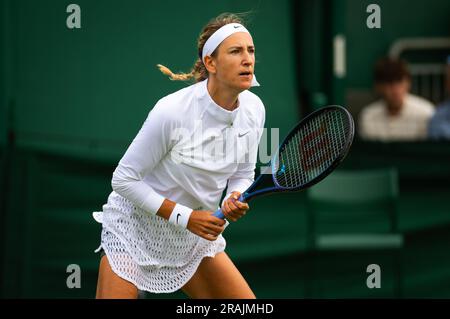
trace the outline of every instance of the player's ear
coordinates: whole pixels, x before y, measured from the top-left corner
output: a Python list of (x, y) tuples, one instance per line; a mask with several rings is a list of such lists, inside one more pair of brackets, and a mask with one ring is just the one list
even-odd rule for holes
[(216, 72), (216, 61), (213, 57), (209, 56), (206, 56), (204, 59), (204, 63), (207, 70), (209, 74), (215, 74)]

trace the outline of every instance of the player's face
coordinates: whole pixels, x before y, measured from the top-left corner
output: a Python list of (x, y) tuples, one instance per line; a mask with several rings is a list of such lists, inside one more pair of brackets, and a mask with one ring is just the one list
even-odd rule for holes
[(225, 85), (236, 89), (242, 91), (250, 88), (252, 82), (255, 64), (255, 48), (250, 34), (242, 32), (238, 32), (231, 35), (222, 42), (218, 48), (216, 59), (216, 78)]

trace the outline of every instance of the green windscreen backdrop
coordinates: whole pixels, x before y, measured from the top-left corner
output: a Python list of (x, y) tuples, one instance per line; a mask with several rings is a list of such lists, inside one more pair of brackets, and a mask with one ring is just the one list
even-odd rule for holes
[(116, 148), (120, 153), (135, 134), (149, 112), (158, 99), (189, 84), (180, 82), (172, 82), (154, 66), (159, 63), (168, 66), (175, 72), (189, 72), (197, 57), (196, 41), (202, 27), (213, 17), (222, 12), (251, 12), (249, 28), (253, 34), (257, 55), (256, 74), (262, 87), (251, 89), (267, 104), (267, 127), (289, 128), (298, 119), (294, 72), (289, 71), (294, 68), (294, 55), (291, 34), (292, 25), (288, 0), (278, 2), (274, 11), (270, 2), (250, 1), (244, 5), (237, 1), (222, 1), (209, 5), (196, 5), (194, 11), (192, 3), (184, 1), (78, 1), (81, 11), (81, 29), (69, 29), (66, 25), (68, 1), (25, 1), (10, 1), (12, 42), (14, 50), (14, 106), (15, 127), (19, 144), (56, 145), (60, 147), (92, 151), (103, 148)]

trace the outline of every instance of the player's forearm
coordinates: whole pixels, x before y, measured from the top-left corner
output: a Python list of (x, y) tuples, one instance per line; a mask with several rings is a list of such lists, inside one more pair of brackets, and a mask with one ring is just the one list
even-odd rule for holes
[(162, 195), (158, 194), (151, 186), (147, 185), (144, 181), (140, 180), (135, 172), (119, 164), (114, 173), (111, 183), (113, 190), (136, 205), (138, 207), (151, 214), (155, 215), (161, 206), (165, 199)]
[[(121, 195), (133, 202), (146, 211), (150, 212), (151, 214), (155, 214), (165, 219), (170, 221), (170, 217), (176, 207), (177, 203), (165, 198), (154, 191), (153, 188), (148, 185), (144, 182), (139, 180), (134, 180), (128, 175), (126, 175), (119, 169), (114, 172), (112, 184), (113, 189)], [(184, 206), (178, 204), (177, 208), (181, 207), (184, 214), (188, 213)], [(179, 218), (175, 221), (178, 222)]]
[(230, 178), (228, 182), (228, 184), (227, 193), (222, 203), (222, 205), (224, 201), (229, 198), (232, 192), (238, 192), (242, 194), (245, 192), (252, 183), (254, 178), (250, 177), (246, 178), (242, 177), (244, 178)]

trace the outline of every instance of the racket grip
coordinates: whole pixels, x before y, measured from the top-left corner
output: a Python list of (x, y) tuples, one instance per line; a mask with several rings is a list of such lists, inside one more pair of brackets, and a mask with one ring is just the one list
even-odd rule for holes
[(224, 214), (223, 214), (221, 209), (218, 209), (213, 215), (213, 216), (223, 219), (225, 218)]
[[(224, 219), (225, 217), (221, 209), (219, 209), (212, 215), (219, 218)], [(242, 196), (241, 194), (238, 200), (238, 201), (243, 202), (244, 200), (243, 194)]]

